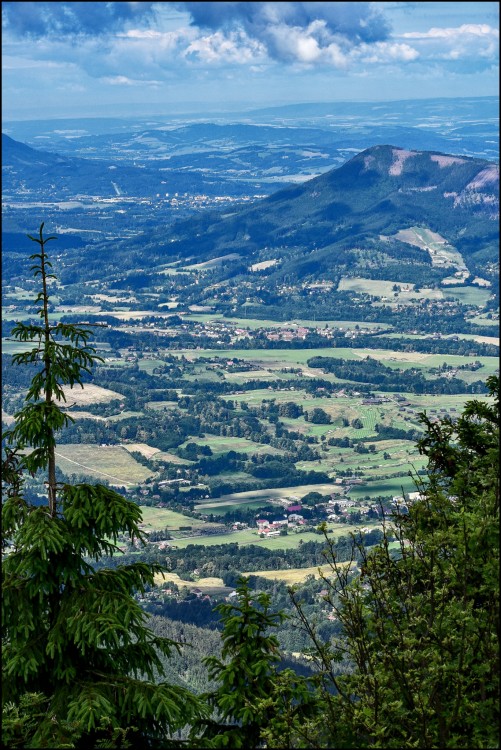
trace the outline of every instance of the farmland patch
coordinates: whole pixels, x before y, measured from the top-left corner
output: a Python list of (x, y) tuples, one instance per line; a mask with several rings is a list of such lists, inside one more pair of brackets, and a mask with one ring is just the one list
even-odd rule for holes
[(134, 459), (127, 450), (121, 446), (109, 446), (86, 444), (59, 444), (56, 451), (56, 464), (67, 475), (73, 474), (94, 477), (99, 480), (106, 480), (112, 485), (118, 486), (127, 485), (136, 485), (154, 474)]

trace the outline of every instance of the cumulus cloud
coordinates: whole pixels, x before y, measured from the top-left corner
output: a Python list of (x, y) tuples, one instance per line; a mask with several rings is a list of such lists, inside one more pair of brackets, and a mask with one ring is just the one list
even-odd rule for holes
[(151, 20), (155, 14), (155, 3), (151, 2), (8, 2), (2, 2), (2, 27), (17, 37), (41, 38), (47, 36), (81, 35), (92, 36), (104, 34), (118, 30), (130, 23), (137, 24)]
[(200, 36), (192, 41), (181, 54), (184, 59), (209, 64), (254, 64), (266, 59), (266, 51), (264, 47), (259, 41), (250, 39), (242, 32), (237, 31), (225, 33), (217, 31), (211, 34)]
[(414, 72), (438, 65), (448, 71), (487, 70), (497, 61), (499, 32), (490, 25), (483, 23), (466, 23), (456, 28), (439, 28), (437, 24), (427, 31), (408, 31), (397, 36), (393, 34), (385, 15), (392, 3), (350, 2), (205, 2), (3, 2), (4, 52), (4, 69), (11, 69), (9, 59), (34, 60), (36, 65), (52, 60), (72, 66), (92, 78), (114, 87), (156, 86), (188, 76), (203, 78), (209, 70), (245, 68), (257, 78), (283, 66), (298, 74), (315, 69), (321, 73), (338, 71), (359, 76), (371, 73), (377, 67), (390, 71), (412, 67)]
[(499, 30), (487, 24), (464, 24), (455, 28), (445, 27), (441, 28), (437, 27), (430, 28), (427, 32), (409, 32), (402, 34), (402, 39), (408, 40), (429, 59), (456, 61), (463, 61), (471, 66), (472, 71), (483, 65), (488, 65), (498, 60), (499, 52)]
[(390, 30), (387, 22), (382, 14), (369, 2), (204, 2), (175, 2), (176, 6), (189, 12), (195, 25), (215, 29), (224, 28), (237, 23), (242, 26), (249, 35), (265, 41), (269, 30), (275, 26), (284, 25), (291, 27), (305, 28), (314, 21), (324, 20), (331, 34), (339, 34), (353, 41), (362, 42), (380, 41), (387, 38)]
[(467, 36), (484, 37), (493, 36), (499, 39), (499, 31), (486, 24), (464, 24), (455, 28), (438, 28), (434, 27), (426, 32), (407, 32), (402, 35), (404, 38), (421, 39), (455, 39)]
[(208, 31), (228, 33), (238, 28), (248, 40), (252, 40), (265, 50), (270, 58), (280, 62), (314, 63), (321, 62), (342, 66), (346, 63), (346, 52), (355, 45), (368, 44), (387, 40), (390, 30), (389, 25), (381, 12), (369, 2), (178, 2), (173, 5), (190, 14), (192, 26)]

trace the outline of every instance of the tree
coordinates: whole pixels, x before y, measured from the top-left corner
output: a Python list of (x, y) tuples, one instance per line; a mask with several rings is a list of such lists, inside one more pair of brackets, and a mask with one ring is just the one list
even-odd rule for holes
[[(324, 686), (325, 716), (330, 723), (330, 742), (335, 746), (395, 748), (411, 747), (496, 748), (499, 742), (499, 377), (491, 377), (487, 382), (493, 403), (469, 401), (457, 422), (447, 418), (436, 424), (421, 414), (425, 432), (417, 447), (429, 460), (427, 481), (416, 480), (420, 496), (406, 508), (399, 508), (385, 528), (382, 542), (370, 553), (353, 537), (361, 557), (359, 578), (337, 564), (333, 548), (326, 536), (334, 579), (325, 579), (329, 600), (343, 629), (344, 638), (336, 648), (321, 642), (295, 600), (304, 625), (313, 637)], [(345, 659), (352, 673), (337, 677), (332, 667), (341, 659)], [(391, 532), (398, 538), (397, 551), (390, 549)], [(343, 727), (344, 736), (339, 737), (339, 727)], [(329, 684), (336, 694), (329, 693)]]
[(282, 748), (297, 747), (295, 740), (303, 733), (304, 722), (316, 709), (316, 701), (307, 681), (290, 670), (277, 671), (277, 664), (280, 660), (278, 639), (269, 632), (287, 617), (282, 613), (270, 611), (271, 599), (265, 592), (251, 594), (248, 578), (240, 577), (237, 582), (235, 602), (222, 603), (216, 607), (223, 620), (221, 660), (213, 655), (205, 659), (210, 678), (219, 682), (217, 688), (206, 696), (216, 713), (211, 720), (204, 720), (195, 728), (203, 727), (203, 746), (241, 748), (278, 747)]
[[(71, 418), (60, 405), (65, 402), (64, 386), (84, 385), (82, 379), (98, 358), (87, 342), (91, 332), (78, 326), (49, 321), (49, 283), (54, 278), (44, 245), (55, 237), (44, 237), (42, 223), (38, 238), (28, 236), (39, 245), (39, 252), (32, 255), (34, 276), (41, 278), (41, 289), (36, 298), (41, 325), (17, 324), (11, 333), (19, 342), (35, 344), (30, 350), (13, 356), (16, 364), (41, 366), (33, 378), (22, 409), (15, 416), (15, 426), (7, 433), (3, 465), (4, 499), (2, 510), (3, 582), (2, 612), (3, 624), (3, 741), (6, 746), (61, 747), (127, 746), (128, 741), (139, 747), (166, 744), (168, 735), (204, 713), (199, 701), (188, 691), (156, 680), (164, 674), (160, 655), (168, 656), (177, 643), (154, 635), (145, 625), (147, 616), (133, 595), (154, 584), (154, 574), (163, 570), (161, 566), (139, 563), (95, 571), (91, 562), (115, 551), (118, 536), (125, 533), (133, 540), (143, 538), (139, 526), (141, 515), (138, 506), (113, 490), (100, 485), (57, 483), (56, 478), (56, 434)], [(23, 487), (27, 473), (46, 475), (47, 505), (34, 506), (24, 498)]]
[(330, 415), (321, 408), (317, 407), (312, 410), (312, 411), (309, 415), (309, 422), (316, 424), (331, 424), (331, 419)]

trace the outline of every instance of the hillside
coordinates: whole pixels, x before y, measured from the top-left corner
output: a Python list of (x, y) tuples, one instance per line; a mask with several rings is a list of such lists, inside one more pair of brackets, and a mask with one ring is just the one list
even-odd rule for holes
[[(342, 166), (297, 186), (285, 188), (258, 202), (230, 213), (206, 214), (200, 218), (180, 222), (167, 230), (159, 229), (116, 247), (117, 256), (108, 260), (127, 264), (127, 256), (133, 249), (136, 263), (147, 256), (149, 265), (176, 260), (198, 262), (229, 256), (221, 265), (245, 274), (254, 263), (270, 261), (268, 275), (280, 279), (293, 275), (298, 279), (319, 280), (370, 271), (385, 270), (385, 278), (392, 279), (392, 264), (408, 264), (414, 275), (419, 264), (438, 282), (452, 272), (486, 273), (497, 260), (499, 167), (490, 161), (425, 151), (410, 151), (386, 145), (372, 147), (358, 154)], [(420, 228), (433, 232), (432, 241), (420, 240), (416, 233)], [(445, 248), (445, 258), (432, 244)], [(411, 228), (411, 235), (398, 234)]]

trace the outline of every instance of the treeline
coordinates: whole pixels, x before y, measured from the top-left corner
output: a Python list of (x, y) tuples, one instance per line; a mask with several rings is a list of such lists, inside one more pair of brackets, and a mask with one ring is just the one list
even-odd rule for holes
[(296, 294), (289, 297), (281, 296), (275, 305), (264, 306), (250, 304), (239, 308), (235, 311), (230, 303), (220, 303), (215, 306), (215, 312), (232, 317), (248, 317), (281, 321), (303, 319), (318, 320), (352, 320), (390, 325), (397, 332), (407, 333), (414, 330), (423, 334), (432, 334), (438, 332), (442, 334), (472, 334), (498, 336), (498, 328), (494, 325), (477, 326), (465, 320), (465, 306), (453, 303), (448, 308), (434, 301), (423, 301), (419, 306), (402, 305), (395, 309), (387, 305), (374, 306), (369, 294), (359, 302), (354, 302), (350, 293), (337, 291), (335, 295), (324, 295), (314, 294), (304, 297)]
[(317, 368), (333, 374), (338, 378), (367, 384), (373, 386), (375, 390), (388, 391), (438, 394), (487, 393), (487, 388), (484, 382), (479, 380), (473, 383), (467, 383), (457, 378), (449, 378), (441, 377), (431, 380), (426, 379), (421, 370), (413, 367), (405, 370), (391, 368), (384, 365), (380, 361), (368, 356), (363, 360), (349, 360), (317, 356), (307, 360), (308, 367)]
[[(283, 569), (306, 568), (325, 564), (325, 542), (307, 541), (295, 548), (281, 549), (269, 549), (256, 545), (246, 545), (241, 547), (236, 541), (225, 544), (206, 546), (202, 544), (190, 544), (180, 550), (172, 546), (166, 551), (160, 551), (150, 545), (141, 552), (141, 559), (150, 563), (156, 562), (164, 565), (173, 573), (193, 584), (195, 570), (202, 577), (213, 576), (222, 578), (225, 586), (234, 587), (241, 573), (262, 570), (270, 571)], [(340, 562), (349, 560), (353, 552), (353, 542), (350, 536), (340, 536), (332, 547), (336, 553), (336, 559)], [(138, 556), (125, 554), (119, 557), (103, 557), (100, 566), (105, 567), (115, 567), (129, 563)], [(377, 528), (360, 537), (366, 546), (371, 546), (381, 540), (383, 534)], [(168, 572), (165, 578), (168, 582)]]

